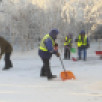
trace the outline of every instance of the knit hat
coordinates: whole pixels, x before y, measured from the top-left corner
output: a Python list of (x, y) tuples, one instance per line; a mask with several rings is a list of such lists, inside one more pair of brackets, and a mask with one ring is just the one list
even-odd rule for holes
[(58, 29), (52, 29), (49, 34), (53, 39), (57, 39), (56, 38), (59, 32)]
[(85, 31), (83, 30), (81, 30), (80, 34), (85, 34)]

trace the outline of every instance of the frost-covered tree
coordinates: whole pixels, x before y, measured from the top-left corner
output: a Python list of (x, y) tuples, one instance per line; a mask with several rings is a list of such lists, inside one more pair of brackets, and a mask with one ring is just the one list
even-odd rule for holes
[(60, 32), (58, 40), (61, 44), (64, 38), (68, 33), (73, 33), (75, 37), (76, 36), (78, 35), (81, 29), (85, 29), (88, 34), (93, 34), (93, 33), (97, 28), (99, 23), (101, 23), (102, 16), (101, 11), (102, 6), (101, 1), (102, 0), (2, 0), (0, 3), (0, 35), (5, 36), (5, 38), (9, 40), (13, 45), (16, 50), (29, 50), (37, 46), (37, 42), (39, 42), (41, 38), (53, 28), (58, 28)]

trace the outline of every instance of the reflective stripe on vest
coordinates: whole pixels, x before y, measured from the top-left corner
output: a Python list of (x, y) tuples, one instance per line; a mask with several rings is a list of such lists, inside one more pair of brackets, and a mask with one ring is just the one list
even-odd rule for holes
[(65, 39), (66, 41), (65, 40), (64, 45), (69, 45), (69, 43), (70, 43), (72, 39), (68, 39), (66, 35)]
[(52, 42), (52, 45), (54, 48), (55, 42), (52, 38), (52, 37), (48, 35), (50, 34), (46, 34), (41, 41), (40, 46), (40, 50), (44, 51), (48, 51), (48, 50), (45, 45), (45, 43), (44, 43), (46, 39), (50, 38)]
[(78, 44), (77, 42), (78, 47), (81, 47), (83, 45), (87, 45), (87, 37), (86, 34), (84, 38), (84, 42), (82, 42), (81, 37), (81, 36), (80, 34), (78, 38)]

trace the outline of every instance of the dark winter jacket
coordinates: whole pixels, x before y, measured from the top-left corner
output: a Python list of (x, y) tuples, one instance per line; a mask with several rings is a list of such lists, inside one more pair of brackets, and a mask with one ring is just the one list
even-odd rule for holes
[(5, 53), (11, 53), (13, 49), (10, 43), (2, 37), (0, 35), (0, 50), (1, 48), (0, 55), (1, 55)]
[[(48, 50), (49, 51), (43, 51), (39, 49), (38, 53), (41, 58), (44, 59), (50, 59), (52, 56), (52, 54), (56, 54), (58, 52), (56, 51), (55, 51), (52, 45), (52, 40), (48, 38), (49, 39), (46, 39), (44, 43), (45, 43), (45, 45)], [(57, 35), (58, 35), (58, 31), (56, 30), (51, 30), (49, 34), (52, 38), (53, 39), (55, 40)]]
[(52, 46), (52, 42), (51, 39), (46, 39), (45, 41), (46, 49), (47, 47), (48, 51), (41, 51), (39, 48), (39, 54), (42, 59), (50, 59), (52, 56), (52, 54), (56, 54), (57, 52), (57, 50), (56, 52)]

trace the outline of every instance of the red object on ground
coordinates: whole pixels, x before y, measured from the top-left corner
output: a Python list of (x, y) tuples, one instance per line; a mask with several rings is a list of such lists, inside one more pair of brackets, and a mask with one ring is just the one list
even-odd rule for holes
[(73, 57), (72, 58), (73, 61), (77, 61), (77, 59)]
[(96, 51), (96, 55), (102, 55), (102, 51)]

